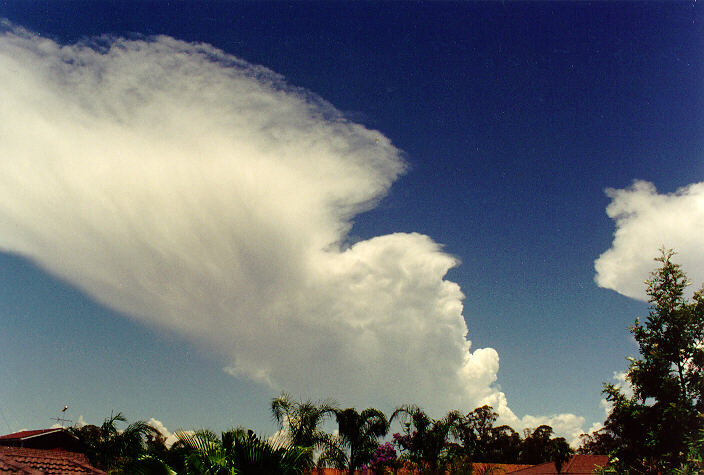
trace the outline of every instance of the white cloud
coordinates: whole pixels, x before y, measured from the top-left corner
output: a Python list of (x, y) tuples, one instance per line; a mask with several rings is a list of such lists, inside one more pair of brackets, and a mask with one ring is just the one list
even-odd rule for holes
[[(499, 356), (491, 347), (472, 351), (462, 313), (463, 295), (458, 285), (445, 279), (447, 271), (459, 263), (428, 237), (420, 234), (390, 234), (347, 246), (352, 218), (381, 198), (405, 168), (399, 151), (380, 133), (344, 120), (332, 106), (310, 93), (286, 85), (280, 76), (203, 44), (190, 44), (166, 37), (132, 41), (108, 37), (66, 47), (6, 24), (0, 45), (0, 249), (26, 256), (53, 274), (76, 285), (101, 302), (147, 324), (174, 330), (223, 355), (229, 362), (227, 372), (305, 397), (331, 397), (348, 406), (390, 408), (400, 403), (417, 402), (436, 414), (451, 408), (472, 409), (484, 401), (502, 402), (501, 413), (512, 415), (495, 383), (499, 366)], [(566, 415), (548, 419), (571, 427)]]
[[(612, 378), (616, 382), (612, 383), (616, 388), (620, 390), (622, 394), (629, 398), (633, 397), (634, 393), (633, 387), (626, 377), (627, 375), (626, 371), (620, 372), (615, 371)], [(610, 415), (613, 408), (613, 404), (605, 398), (601, 398), (600, 405), (604, 411), (606, 419)]]
[(548, 425), (552, 427), (556, 435), (563, 437), (574, 447), (579, 446), (579, 436), (584, 433), (584, 426), (586, 422), (584, 417), (572, 414), (554, 414), (547, 416), (540, 416), (526, 415), (520, 418), (509, 408), (504, 393), (499, 393), (489, 398), (484, 400), (482, 404), (488, 404), (495, 408), (498, 415), (497, 423), (509, 425), (518, 431), (525, 429), (532, 430), (542, 425)]
[(290, 443), (289, 433), (287, 428), (288, 427), (284, 426), (273, 434), (273, 435), (267, 438), (268, 442), (276, 446), (282, 446)]
[(87, 423), (84, 418), (83, 415), (79, 415), (78, 419), (75, 425), (78, 427), (82, 427), (86, 425), (87, 425)]
[[(169, 431), (164, 425), (161, 421), (154, 418), (150, 418), (147, 422), (148, 424), (158, 430), (161, 434), (161, 435), (165, 437), (165, 444), (167, 448), (170, 448), (177, 440), (176, 434)], [(191, 430), (187, 432), (192, 432)]]
[(612, 246), (595, 261), (596, 282), (599, 286), (614, 290), (626, 296), (641, 300), (647, 300), (644, 282), (658, 265), (653, 260), (659, 253), (659, 247), (673, 248), (678, 252), (675, 261), (682, 265), (689, 278), (695, 284), (688, 289), (690, 295), (699, 288), (704, 280), (704, 189), (704, 183), (695, 183), (679, 189), (672, 194), (659, 194), (652, 183), (637, 180), (629, 189), (608, 189), (607, 194), (612, 200), (606, 210), (608, 216), (615, 220), (616, 229)]
[(633, 387), (630, 382), (627, 378), (627, 374), (624, 370), (620, 372), (613, 372), (613, 379), (617, 382), (613, 385), (621, 390), (625, 396), (629, 398), (633, 397), (634, 393)]
[(599, 422), (596, 422), (592, 424), (592, 425), (586, 433), (586, 434), (590, 434), (590, 435), (604, 428), (604, 427), (603, 423)]

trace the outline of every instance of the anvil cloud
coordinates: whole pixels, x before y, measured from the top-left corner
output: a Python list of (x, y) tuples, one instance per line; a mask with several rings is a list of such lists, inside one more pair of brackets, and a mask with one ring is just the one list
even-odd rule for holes
[[(412, 400), (437, 413), (454, 408), (471, 409), (482, 403), (493, 403), (506, 421), (521, 425), (496, 385), (499, 357), (493, 348), (472, 349), (463, 315), (463, 295), (458, 285), (445, 279), (447, 271), (459, 263), (427, 235), (400, 232), (351, 244), (348, 234), (355, 216), (375, 205), (405, 168), (400, 152), (382, 134), (349, 121), (319, 96), (287, 85), (281, 76), (204, 44), (192, 44), (165, 37), (129, 40), (105, 37), (65, 46), (5, 23), (0, 46), (0, 250), (24, 256), (56, 276), (71, 283), (100, 302), (147, 325), (179, 333), (222, 356), (228, 373), (300, 395), (336, 398), (346, 404), (386, 408)], [(562, 433), (577, 433), (584, 420), (571, 414), (524, 421), (533, 425), (555, 421)]]

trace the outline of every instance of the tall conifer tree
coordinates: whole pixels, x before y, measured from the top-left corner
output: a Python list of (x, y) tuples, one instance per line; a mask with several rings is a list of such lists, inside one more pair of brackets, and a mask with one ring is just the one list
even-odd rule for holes
[(704, 408), (704, 288), (695, 293), (691, 301), (685, 298), (684, 291), (689, 284), (685, 274), (679, 265), (672, 262), (673, 251), (663, 249), (660, 257), (656, 258), (660, 266), (646, 282), (650, 305), (650, 313), (643, 323), (638, 318), (630, 330), (639, 346), (640, 357), (632, 360), (626, 376), (633, 389), (633, 395), (629, 396), (613, 385), (605, 385), (604, 393), (614, 408), (605, 423), (605, 429), (597, 436), (603, 438), (603, 445), (613, 448), (612, 455), (616, 455), (616, 466), (623, 472), (649, 473), (670, 472), (685, 462), (690, 445), (702, 429), (702, 412)]

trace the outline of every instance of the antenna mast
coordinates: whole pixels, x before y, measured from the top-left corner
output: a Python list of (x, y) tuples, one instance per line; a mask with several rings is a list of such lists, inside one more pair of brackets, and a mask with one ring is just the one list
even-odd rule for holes
[(61, 417), (62, 413), (63, 415), (68, 409), (68, 405), (65, 405), (61, 411), (61, 413), (58, 417), (54, 418), (49, 418), (52, 420), (58, 421), (56, 422), (61, 425), (61, 428), (64, 428), (64, 423), (68, 422), (70, 423), (74, 421), (72, 421)]

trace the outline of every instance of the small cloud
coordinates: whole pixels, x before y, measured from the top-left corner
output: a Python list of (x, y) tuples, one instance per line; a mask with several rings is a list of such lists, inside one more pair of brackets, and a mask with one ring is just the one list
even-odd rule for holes
[(165, 444), (168, 449), (178, 440), (175, 434), (170, 432), (164, 425), (162, 422), (154, 418), (150, 418), (147, 422), (152, 427), (156, 428), (165, 439)]
[[(614, 371), (612, 379), (616, 382), (613, 383), (615, 387), (621, 391), (627, 398), (632, 398), (634, 394), (634, 389), (630, 382), (627, 378), (627, 372), (618, 372)], [(600, 402), (600, 406), (604, 411), (606, 419), (610, 415), (614, 405), (603, 397)]]
[(588, 431), (587, 434), (592, 434), (604, 428), (604, 427), (603, 423), (599, 422), (594, 422)]
[(549, 416), (525, 416), (511, 424), (514, 427), (521, 429), (529, 428), (534, 429), (542, 425), (547, 425), (552, 427), (556, 436), (560, 436), (565, 438), (571, 446), (576, 447), (579, 445), (580, 435), (584, 433), (585, 418), (572, 414), (557, 414)]
[(289, 435), (287, 430), (285, 426), (283, 428), (275, 432), (272, 436), (268, 437), (268, 442), (275, 446), (282, 446), (287, 445), (290, 441)]
[(607, 189), (606, 193), (612, 200), (606, 209), (607, 215), (615, 221), (616, 228), (612, 246), (595, 261), (596, 283), (601, 287), (611, 289), (628, 297), (647, 301), (644, 282), (657, 266), (653, 259), (658, 256), (660, 247), (671, 248), (677, 251), (676, 261), (681, 265), (694, 285), (688, 289), (690, 296), (704, 281), (704, 187), (704, 183), (693, 183), (669, 194), (659, 194), (652, 183), (638, 180), (629, 189)]

